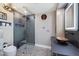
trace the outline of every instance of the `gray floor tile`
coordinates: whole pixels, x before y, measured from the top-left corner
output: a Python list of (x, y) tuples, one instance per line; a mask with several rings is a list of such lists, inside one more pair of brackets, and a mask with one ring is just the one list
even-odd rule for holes
[(19, 48), (17, 52), (17, 56), (51, 56), (51, 51), (48, 49), (39, 47), (29, 44), (25, 44)]

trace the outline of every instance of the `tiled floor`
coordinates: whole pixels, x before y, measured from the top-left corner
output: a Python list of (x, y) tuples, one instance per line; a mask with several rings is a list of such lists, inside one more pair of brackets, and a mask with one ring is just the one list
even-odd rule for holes
[(51, 56), (51, 52), (50, 49), (43, 48), (39, 47), (29, 44), (25, 44), (23, 45), (19, 48), (17, 52), (17, 56)]

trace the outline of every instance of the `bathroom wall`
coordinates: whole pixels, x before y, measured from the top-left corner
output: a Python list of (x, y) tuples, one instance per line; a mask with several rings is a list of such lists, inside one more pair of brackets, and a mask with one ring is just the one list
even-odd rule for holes
[(49, 12), (51, 13), (46, 13), (47, 15), (47, 19), (46, 20), (42, 20), (41, 17), (42, 14), (35, 14), (35, 45), (44, 47), (49, 48), (50, 48), (51, 44), (51, 36), (55, 36), (55, 27), (56, 13), (54, 12)]
[(5, 27), (3, 26), (4, 38), (3, 37), (4, 42), (6, 42), (10, 44), (13, 44), (13, 19), (13, 13), (7, 11), (3, 9), (2, 4), (0, 4), (0, 12), (8, 13), (7, 14), (7, 20), (5, 21), (10, 22), (12, 23), (12, 25), (10, 26)]
[(63, 36), (64, 35), (64, 31), (65, 27), (63, 26), (65, 26), (64, 21), (65, 17), (64, 19), (64, 9), (58, 9), (56, 12), (56, 35), (57, 37), (62, 35)]

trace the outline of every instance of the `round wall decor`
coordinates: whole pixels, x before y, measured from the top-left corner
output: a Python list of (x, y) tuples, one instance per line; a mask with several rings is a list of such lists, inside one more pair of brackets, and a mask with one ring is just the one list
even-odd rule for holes
[(46, 14), (42, 14), (41, 17), (42, 20), (46, 20), (47, 16)]

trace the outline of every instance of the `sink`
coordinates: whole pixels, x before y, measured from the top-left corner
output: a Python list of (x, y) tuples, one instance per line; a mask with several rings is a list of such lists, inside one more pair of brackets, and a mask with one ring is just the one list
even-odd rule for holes
[(58, 44), (65, 45), (69, 44), (68, 43), (68, 39), (67, 39), (63, 37), (57, 37), (56, 39)]

